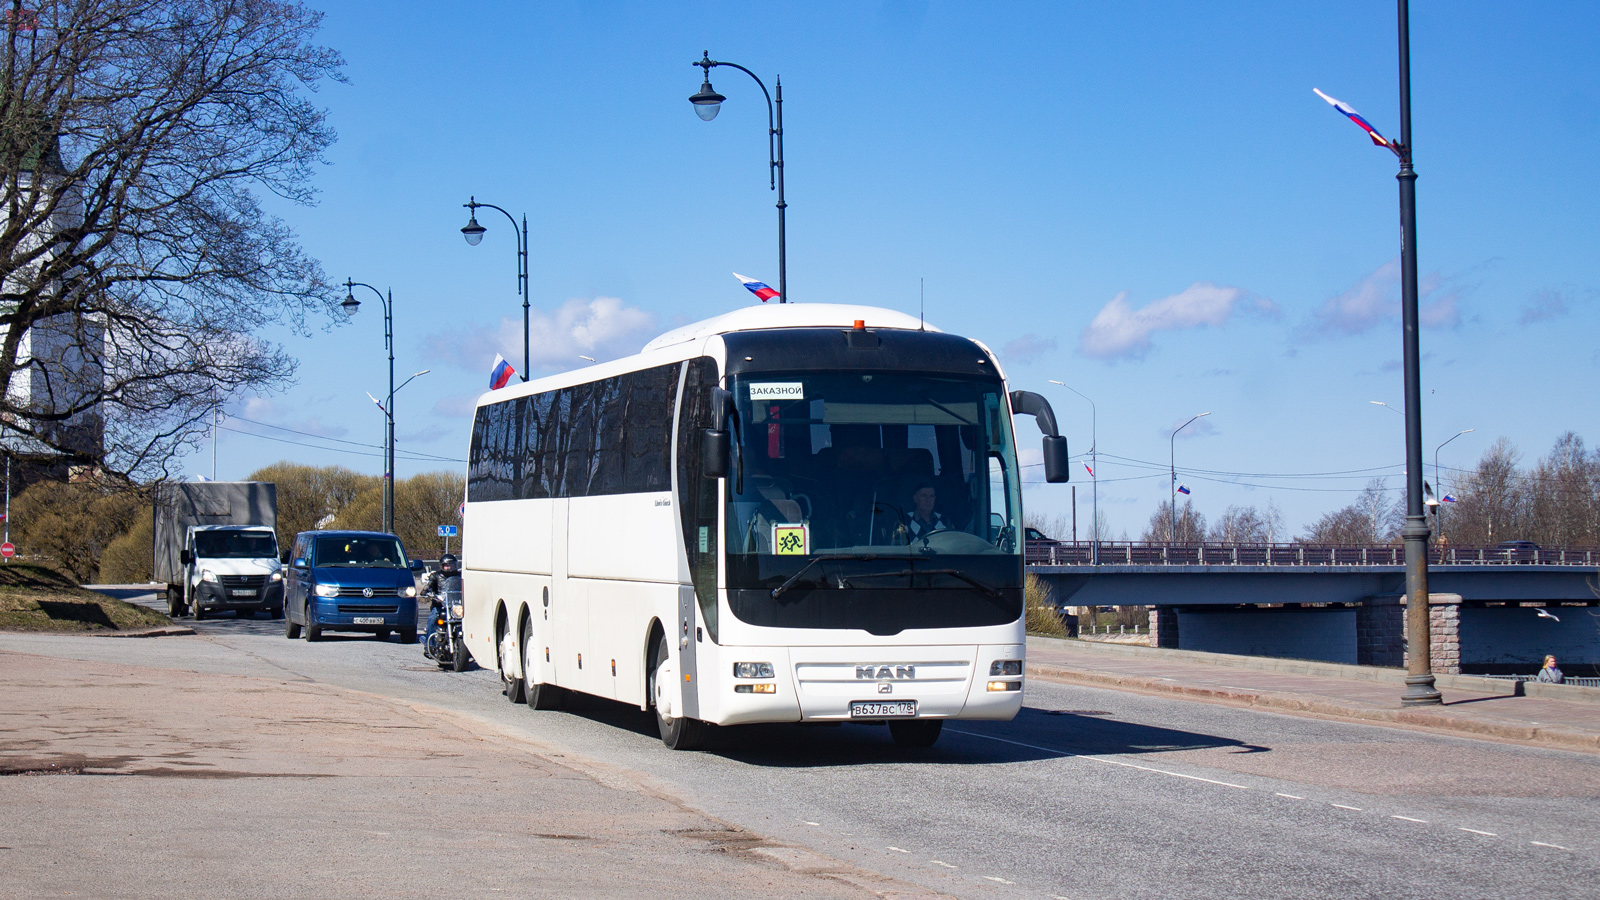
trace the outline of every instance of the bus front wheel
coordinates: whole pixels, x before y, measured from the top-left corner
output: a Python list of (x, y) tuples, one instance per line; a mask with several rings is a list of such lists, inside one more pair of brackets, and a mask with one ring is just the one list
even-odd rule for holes
[(670, 651), (666, 636), (658, 633), (655, 665), (650, 674), (648, 689), (651, 704), (656, 713), (659, 734), (664, 744), (672, 750), (697, 750), (705, 745), (709, 727), (702, 721), (684, 716), (669, 716), (663, 714), (657, 698), (666, 688), (667, 680), (675, 680), (675, 669), (669, 665)]
[(502, 683), (502, 692), (512, 704), (524, 703), (523, 679), (513, 674), (510, 663), (514, 660), (510, 657), (514, 651), (512, 634), (508, 626), (502, 625), (497, 638), (497, 661)]

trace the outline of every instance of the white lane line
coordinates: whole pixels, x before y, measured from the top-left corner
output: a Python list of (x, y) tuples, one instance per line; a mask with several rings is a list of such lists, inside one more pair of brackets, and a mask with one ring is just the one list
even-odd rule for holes
[(1361, 808), (1334, 803), (1330, 804), (1330, 805), (1336, 808), (1352, 811), (1362, 811)]
[(1081, 759), (1175, 777), (1243, 790), (1253, 790), (1247, 786), (1166, 770), (1090, 755), (1077, 755), (1046, 747), (982, 734), (951, 729), (954, 733), (981, 738), (1076, 759)]
[(1488, 832), (1464, 827), (1460, 827), (1459, 830), (1483, 836), (1497, 836), (1497, 833)]
[(1278, 792), (1274, 792), (1276, 796), (1297, 800), (1305, 800), (1306, 798), (1290, 794)]
[(987, 879), (996, 882), (1009, 885), (1015, 885), (1016, 882), (1007, 880), (1003, 878), (992, 876), (981, 876)]
[(896, 852), (905, 853), (909, 853), (910, 851), (900, 848), (894, 846), (890, 846), (886, 849)]
[(1532, 845), (1550, 848), (1570, 851), (1570, 849), (1563, 846), (1537, 841), (1529, 841)]
[(811, 821), (803, 821), (803, 823), (809, 826), (813, 826), (820, 827), (820, 823)]
[(1416, 823), (1421, 824), (1428, 824), (1427, 820), (1423, 820), (1399, 815), (1391, 815), (1390, 818)]
[(940, 860), (935, 859), (930, 861), (935, 864), (946, 868), (953, 869), (959, 868), (956, 866)]

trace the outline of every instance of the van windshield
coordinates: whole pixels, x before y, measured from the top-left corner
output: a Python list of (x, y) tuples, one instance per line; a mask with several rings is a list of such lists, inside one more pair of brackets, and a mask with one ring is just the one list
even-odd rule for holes
[(364, 536), (318, 537), (315, 542), (313, 564), (317, 567), (405, 568), (407, 563), (399, 541), (393, 537)]
[(227, 559), (234, 558), (257, 559), (277, 558), (278, 554), (274, 533), (270, 531), (198, 531), (194, 533), (195, 556), (205, 559)]

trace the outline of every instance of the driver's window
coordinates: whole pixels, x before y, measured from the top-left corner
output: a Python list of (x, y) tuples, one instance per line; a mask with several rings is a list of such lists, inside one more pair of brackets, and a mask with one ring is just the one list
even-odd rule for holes
[(1005, 536), (1006, 524), (1010, 517), (1007, 504), (1006, 475), (1002, 461), (996, 454), (989, 456), (989, 493), (988, 497), (989, 527), (985, 536), (990, 542), (998, 545)]

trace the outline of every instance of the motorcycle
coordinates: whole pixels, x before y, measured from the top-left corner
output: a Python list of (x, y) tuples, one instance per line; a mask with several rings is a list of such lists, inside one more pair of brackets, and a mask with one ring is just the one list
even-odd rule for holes
[(425, 656), (437, 662), (441, 668), (449, 668), (456, 672), (464, 672), (472, 662), (472, 657), (464, 642), (462, 620), (464, 612), (460, 576), (450, 576), (444, 580), (443, 590), (430, 596), (430, 605), (428, 629), (423, 647)]

